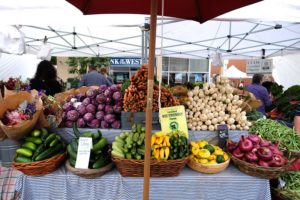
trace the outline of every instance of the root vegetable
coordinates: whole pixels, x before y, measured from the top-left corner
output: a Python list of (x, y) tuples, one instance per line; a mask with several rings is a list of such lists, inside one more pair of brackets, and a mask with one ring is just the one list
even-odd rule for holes
[(210, 120), (206, 120), (208, 121), (205, 121), (206, 126), (207, 125), (211, 125), (211, 121)]
[(209, 131), (214, 131), (214, 126), (213, 125), (209, 125), (209, 129), (208, 127)]
[(203, 130), (207, 130), (208, 129), (207, 125), (202, 125), (201, 128)]

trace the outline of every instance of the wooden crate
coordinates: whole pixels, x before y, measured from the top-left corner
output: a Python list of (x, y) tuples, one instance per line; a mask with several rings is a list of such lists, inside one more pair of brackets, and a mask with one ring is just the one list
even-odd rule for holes
[[(135, 122), (137, 124), (139, 123), (145, 126), (146, 122), (146, 113), (144, 112), (121, 112), (121, 128), (125, 130), (130, 130), (132, 126)], [(161, 130), (161, 127), (159, 121), (159, 116), (158, 112), (153, 112), (152, 115), (152, 130)]]

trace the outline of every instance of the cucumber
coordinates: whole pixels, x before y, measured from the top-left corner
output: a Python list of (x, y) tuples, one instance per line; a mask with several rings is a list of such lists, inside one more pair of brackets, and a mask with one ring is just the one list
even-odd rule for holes
[(41, 128), (41, 137), (42, 141), (46, 141), (44, 140), (48, 137), (49, 133), (48, 135), (48, 130), (45, 128)]
[(93, 146), (93, 151), (95, 152), (101, 150), (104, 146), (105, 148), (105, 146), (107, 143), (107, 139), (104, 137), (102, 137), (101, 140), (100, 140), (94, 145)]
[(49, 145), (49, 147), (52, 147), (58, 144), (59, 142), (58, 138), (56, 138), (53, 140), (52, 141)]
[(135, 133), (137, 130), (137, 126), (138, 125), (134, 124), (132, 126), (131, 132), (132, 130), (132, 133)]
[(80, 132), (77, 127), (77, 124), (74, 122), (72, 126), (74, 134), (76, 138), (79, 138), (81, 134), (80, 133)]
[(23, 156), (18, 155), (15, 159), (15, 162), (24, 163), (31, 162), (31, 159)]
[(70, 165), (73, 167), (75, 167), (76, 162), (77, 161), (70, 158), (69, 161)]
[(113, 156), (120, 157), (124, 158), (124, 154), (121, 152), (114, 150), (113, 149), (111, 153)]
[(33, 151), (35, 151), (37, 148), (36, 144), (32, 142), (26, 142), (21, 146), (24, 147)]
[(74, 160), (76, 160), (77, 156), (77, 152), (74, 152), (72, 149), (71, 145), (69, 144), (67, 147), (67, 151), (70, 158)]
[(33, 154), (33, 153), (30, 149), (24, 148), (18, 148), (16, 151), (17, 154), (27, 157), (31, 157)]
[(32, 142), (39, 145), (40, 143), (41, 145), (42, 141), (40, 138), (34, 137), (26, 137), (25, 140), (27, 142)]
[[(91, 136), (94, 138), (92, 139), (96, 141), (97, 139), (97, 141), (101, 139), (100, 136), (101, 136), (102, 136), (101, 131), (99, 134), (99, 130)], [(101, 135), (100, 135), (100, 134), (101, 134)]]
[(97, 160), (96, 161), (93, 165), (92, 167), (93, 169), (97, 169), (102, 167), (106, 165), (107, 163), (108, 165), (109, 160), (107, 158), (101, 157)]
[(62, 144), (61, 143), (57, 144), (57, 145), (50, 148), (46, 150), (40, 154), (35, 158), (35, 161), (43, 160), (51, 157), (57, 154), (62, 148)]
[(80, 136), (83, 137), (93, 137), (93, 133), (89, 131), (85, 132)]
[(39, 137), (41, 134), (41, 130), (36, 129), (31, 132), (31, 136), (35, 137)]
[(78, 147), (78, 143), (77, 139), (74, 138), (70, 144), (73, 151), (74, 152), (78, 153), (77, 152)]
[(46, 146), (44, 144), (40, 144), (37, 148), (32, 157), (32, 161), (34, 161), (37, 156), (46, 149)]
[(51, 133), (46, 139), (45, 141), (45, 145), (48, 146), (49, 146), (52, 141), (56, 139), (56, 134), (55, 133)]

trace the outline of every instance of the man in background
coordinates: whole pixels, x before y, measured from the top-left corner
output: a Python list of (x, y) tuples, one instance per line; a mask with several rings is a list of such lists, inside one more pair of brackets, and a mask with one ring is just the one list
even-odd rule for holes
[(89, 72), (87, 74), (83, 75), (79, 84), (79, 87), (84, 86), (95, 86), (104, 85), (111, 86), (112, 84), (106, 77), (99, 73), (97, 71), (95, 66), (89, 66)]
[(258, 108), (257, 107), (257, 111), (263, 113), (265, 116), (265, 110), (266, 106), (270, 106), (272, 102), (272, 100), (270, 97), (268, 92), (266, 88), (261, 85), (262, 84), (263, 76), (262, 74), (254, 74), (252, 80), (252, 84), (247, 87), (247, 90), (253, 94), (256, 98), (257, 99), (261, 101), (262, 105)]

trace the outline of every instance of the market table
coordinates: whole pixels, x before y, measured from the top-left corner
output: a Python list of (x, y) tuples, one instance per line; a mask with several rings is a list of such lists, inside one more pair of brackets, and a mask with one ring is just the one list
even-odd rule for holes
[[(234, 199), (241, 200), (271, 200), (269, 181), (265, 179), (261, 179), (249, 176), (241, 172), (232, 165), (228, 169), (218, 174), (208, 175), (196, 172), (186, 167), (178, 177), (160, 178), (151, 178), (151, 182), (150, 199), (160, 200), (161, 199), (187, 199), (234, 200)], [(51, 174), (39, 177), (34, 177), (22, 175), (17, 178), (16, 191), (20, 193), (20, 198), (25, 200), (55, 199), (110, 199), (121, 200), (126, 199), (131, 200), (138, 199), (142, 199), (143, 189), (143, 178), (122, 177), (116, 169), (98, 178), (89, 180), (74, 175), (66, 170), (64, 166)], [(189, 132), (189, 140), (207, 139), (205, 140), (216, 141), (216, 133), (207, 131), (195, 132)], [(70, 141), (74, 137), (72, 129), (59, 129), (54, 130), (63, 137), (66, 141)], [(115, 136), (120, 134), (121, 130), (101, 130), (104, 136), (111, 142), (113, 141)], [(241, 134), (245, 134), (248, 132), (234, 131), (229, 131), (229, 137), (234, 140), (237, 140)], [(81, 129), (81, 131), (95, 131), (91, 129)]]

